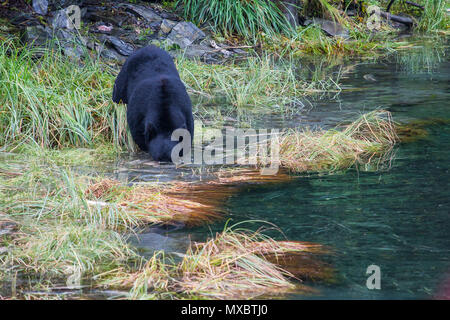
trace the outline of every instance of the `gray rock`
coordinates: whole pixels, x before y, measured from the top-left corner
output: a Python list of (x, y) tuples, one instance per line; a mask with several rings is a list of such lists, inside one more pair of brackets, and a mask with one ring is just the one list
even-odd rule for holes
[(212, 51), (213, 49), (203, 45), (194, 45), (196, 44), (188, 46), (184, 52), (184, 53), (187, 58), (194, 58), (199, 57), (201, 58), (208, 54), (212, 53)]
[(172, 20), (164, 19), (161, 24), (160, 27), (160, 36), (165, 36), (169, 34), (172, 31), (173, 27), (178, 23)]
[(295, 28), (298, 24), (299, 19), (298, 12), (299, 1), (297, 0), (280, 0), (278, 1), (280, 4), (280, 8), (283, 14), (290, 25)]
[(23, 38), (24, 42), (29, 45), (37, 47), (41, 46), (45, 46), (48, 41), (52, 38), (51, 32), (49, 28), (39, 25), (35, 25), (37, 26), (27, 26), (24, 31)]
[(204, 62), (209, 63), (218, 63), (224, 57), (221, 53), (214, 49), (208, 46), (201, 44), (193, 44), (182, 50), (178, 50), (178, 55), (180, 55), (190, 59), (199, 59)]
[(69, 18), (65, 9), (62, 9), (55, 12), (53, 17), (50, 21), (53, 28), (55, 29), (64, 28), (68, 28), (70, 27), (70, 23)]
[(102, 41), (107, 42), (115, 49), (116, 49), (118, 53), (125, 56), (129, 56), (130, 55), (134, 52), (135, 48), (131, 45), (116, 37), (112, 36), (105, 36), (100, 38)]
[(180, 22), (173, 27), (168, 37), (171, 41), (177, 44), (182, 48), (185, 48), (191, 45), (195, 42), (205, 38), (206, 36), (204, 32), (197, 27), (191, 22)]
[(113, 49), (108, 48), (105, 44), (101, 44), (103, 45), (97, 45), (95, 46), (95, 50), (99, 53), (101, 57), (107, 60), (113, 61), (118, 63), (121, 64), (125, 63), (126, 59), (126, 57), (120, 54), (116, 51)]
[(305, 22), (306, 25), (313, 24), (314, 24), (320, 27), (326, 34), (330, 36), (337, 37), (349, 38), (349, 31), (340, 24), (334, 21), (322, 19), (320, 18), (314, 18)]
[(87, 52), (86, 50), (87, 40), (77, 34), (64, 29), (59, 29), (54, 32), (54, 36), (59, 42), (59, 44), (63, 51), (64, 55), (70, 58), (75, 60), (79, 60)]
[(40, 15), (45, 15), (47, 14), (48, 6), (48, 0), (33, 0), (32, 3), (33, 10)]
[(159, 23), (161, 22), (163, 18), (161, 17), (152, 9), (144, 6), (131, 4), (121, 4), (120, 6), (137, 15), (144, 19), (149, 23), (155, 23), (155, 22)]

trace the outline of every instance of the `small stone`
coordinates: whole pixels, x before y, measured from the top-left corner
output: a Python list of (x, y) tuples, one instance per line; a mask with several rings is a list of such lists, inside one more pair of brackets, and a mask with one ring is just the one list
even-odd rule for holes
[(51, 34), (49, 29), (43, 26), (39, 25), (35, 26), (27, 26), (25, 29), (23, 37), (24, 38), (24, 42), (30, 45), (37, 46), (44, 46), (51, 38)]
[(320, 27), (327, 35), (335, 37), (339, 37), (348, 38), (349, 36), (349, 31), (340, 24), (334, 21), (323, 19), (317, 18), (313, 18), (312, 22), (311, 20), (310, 20), (304, 23), (307, 25), (312, 23)]
[(52, 0), (51, 3), (54, 7), (58, 9), (65, 8), (71, 5), (76, 5), (80, 7), (82, 6), (84, 1), (82, 0)]
[(98, 45), (100, 46), (96, 47), (97, 51), (101, 56), (101, 57), (106, 59), (109, 60), (117, 62), (120, 64), (121, 64), (125, 63), (126, 59), (126, 57), (121, 55), (114, 50), (112, 49), (107, 48), (105, 45)]
[(129, 56), (130, 55), (134, 52), (135, 48), (131, 45), (116, 37), (112, 36), (104, 36), (100, 37), (100, 39), (105, 42), (109, 43), (114, 49), (116, 49), (118, 53), (125, 56)]
[(121, 4), (120, 6), (127, 9), (129, 11), (138, 15), (149, 23), (153, 23), (156, 22), (160, 23), (163, 19), (152, 9), (144, 6), (131, 4)]
[(378, 80), (373, 76), (375, 75), (370, 74), (365, 74), (363, 77), (365, 80), (375, 82)]
[(47, 14), (48, 6), (48, 1), (46, 0), (33, 0), (32, 5), (33, 9), (37, 14), (41, 15), (45, 15)]
[(172, 20), (164, 19), (161, 24), (160, 27), (160, 35), (166, 35), (170, 33), (175, 25), (178, 23)]
[(191, 22), (180, 22), (173, 27), (168, 37), (172, 41), (177, 44), (182, 48), (186, 48), (192, 44), (196, 41), (203, 39), (206, 37), (205, 33), (197, 27)]
[(116, 38), (117, 37), (108, 36), (108, 38), (111, 43), (116, 50), (121, 54), (127, 56), (131, 55), (134, 51), (135, 50), (133, 46), (127, 43), (120, 39)]
[(102, 32), (110, 32), (113, 28), (112, 26), (100, 25), (98, 27), (97, 25), (97, 30), (101, 31)]
[(54, 29), (65, 28), (69, 28), (70, 26), (69, 18), (66, 11), (63, 9), (62, 9), (55, 12), (53, 17), (51, 20), (51, 24)]

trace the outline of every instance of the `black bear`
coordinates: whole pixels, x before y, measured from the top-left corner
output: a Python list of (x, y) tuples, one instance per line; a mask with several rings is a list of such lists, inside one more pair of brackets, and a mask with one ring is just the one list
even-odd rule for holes
[(153, 45), (138, 49), (127, 59), (115, 81), (113, 92), (113, 101), (117, 103), (121, 101), (127, 104), (127, 120), (133, 139), (140, 149), (150, 154), (155, 161), (171, 161), (172, 148), (180, 141), (172, 141), (171, 137), (174, 130), (179, 129), (187, 129), (193, 138), (194, 125), (191, 102), (184, 85), (180, 78), (174, 62), (167, 52)]

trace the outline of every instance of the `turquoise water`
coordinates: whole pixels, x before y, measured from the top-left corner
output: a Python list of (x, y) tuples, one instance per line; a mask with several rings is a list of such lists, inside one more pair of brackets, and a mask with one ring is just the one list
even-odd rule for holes
[[(450, 270), (450, 178), (449, 174), (450, 154), (450, 125), (445, 123), (427, 126), (429, 134), (426, 139), (398, 145), (394, 151), (395, 155), (388, 169), (377, 172), (361, 172), (353, 169), (345, 173), (329, 175), (310, 174), (298, 176), (294, 181), (283, 184), (259, 186), (245, 186), (227, 202), (228, 217), (234, 222), (249, 220), (263, 220), (277, 225), (288, 239), (319, 243), (331, 247), (335, 254), (322, 257), (335, 271), (335, 281), (331, 283), (321, 282), (305, 282), (319, 292), (311, 296), (293, 295), (287, 297), (293, 299), (374, 299), (431, 298), (435, 296), (441, 283), (448, 277)], [(392, 112), (395, 120), (404, 121), (450, 118), (450, 88), (449, 83), (450, 67), (445, 48), (420, 47), (376, 61), (356, 62), (351, 72), (344, 74), (342, 81), (345, 90), (336, 98), (314, 101), (314, 108), (306, 113), (287, 119), (261, 119), (260, 126), (266, 128), (271, 124), (279, 127), (313, 125), (327, 128), (343, 121), (355, 119), (359, 114), (381, 107)], [(156, 240), (151, 237), (152, 233), (142, 235), (142, 246), (163, 245), (164, 249), (182, 247), (184, 238), (200, 239), (224, 228), (222, 221), (215, 224), (191, 230), (180, 230), (169, 232), (167, 236), (158, 236)], [(366, 286), (366, 268), (374, 263), (381, 269), (381, 290), (369, 290)], [(268, 233), (278, 239), (285, 239), (279, 232)]]

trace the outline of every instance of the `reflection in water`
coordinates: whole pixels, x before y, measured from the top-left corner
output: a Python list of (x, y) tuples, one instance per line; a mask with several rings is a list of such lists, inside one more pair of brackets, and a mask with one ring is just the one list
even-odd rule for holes
[[(350, 171), (344, 174), (328, 175), (304, 175), (284, 184), (256, 186), (247, 186), (231, 197), (226, 208), (234, 222), (252, 219), (265, 220), (275, 224), (283, 231), (288, 239), (314, 242), (330, 246), (337, 253), (328, 257), (329, 262), (335, 269), (338, 276), (336, 283), (314, 283), (313, 287), (320, 290), (321, 294), (313, 297), (334, 298), (426, 298), (439, 296), (450, 268), (450, 199), (448, 195), (450, 184), (449, 170), (450, 156), (450, 125), (442, 122), (429, 128), (428, 138), (399, 146), (391, 169), (386, 172), (364, 172)], [(308, 126), (326, 128), (334, 126), (338, 123), (355, 119), (358, 115), (381, 106), (393, 113), (394, 119), (402, 121), (436, 118), (450, 119), (449, 101), (450, 95), (449, 84), (450, 64), (445, 56), (448, 51), (441, 50), (429, 52), (422, 47), (417, 51), (409, 51), (374, 62), (358, 62), (342, 79), (344, 91), (336, 99), (325, 99), (313, 102), (315, 108), (287, 119), (276, 115), (263, 117), (252, 122), (259, 128)], [(184, 231), (168, 232), (174, 242), (180, 235), (197, 240), (223, 228), (223, 222), (210, 226)], [(366, 285), (366, 269), (371, 263), (381, 267), (381, 290), (367, 290)], [(154, 176), (153, 169), (144, 166), (125, 172), (134, 176), (142, 173)], [(282, 239), (277, 232), (272, 236)], [(295, 295), (291, 298), (303, 298)]]

